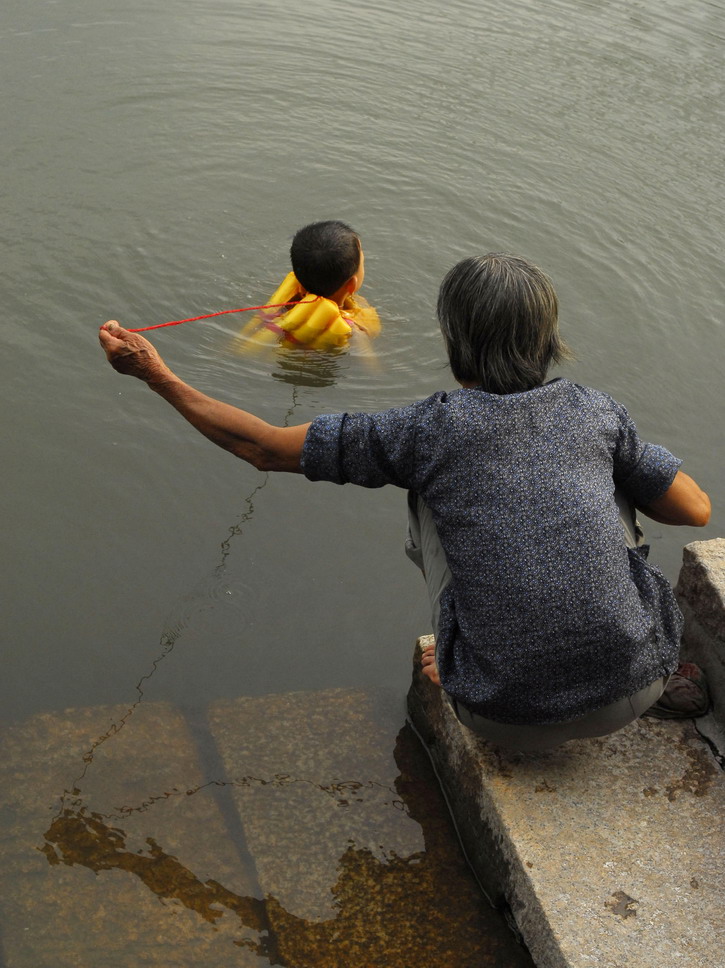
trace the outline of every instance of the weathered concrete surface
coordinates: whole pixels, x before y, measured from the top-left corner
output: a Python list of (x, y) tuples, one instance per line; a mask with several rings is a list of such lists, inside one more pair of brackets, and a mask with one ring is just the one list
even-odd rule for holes
[(497, 750), (460, 725), (442, 691), (420, 674), (418, 649), (408, 708), (415, 726), (428, 745), (470, 859), (494, 902), (508, 902), (537, 968), (723, 968), (725, 943), (725, 773), (689, 721), (682, 723), (643, 719), (610, 737), (569, 743), (549, 753), (517, 754)]
[(713, 701), (712, 715), (715, 721), (711, 736), (725, 754), (725, 539), (692, 542), (684, 548), (683, 563), (676, 591), (679, 603), (685, 617), (685, 628), (683, 638), (683, 656), (699, 665), (706, 671)]
[(397, 696), (389, 702), (362, 692), (334, 690), (217, 702), (210, 708), (209, 719), (263, 890), (280, 963), (300, 968), (523, 968), (532, 966), (527, 952), (515, 944), (502, 919), (488, 906), (466, 865), (427, 759), (409, 726), (403, 726), (402, 699)]
[(0, 968), (247, 968), (272, 964), (295, 968), (532, 968), (530, 958), (483, 898), (461, 852), (426, 755), (404, 719), (401, 696), (392, 705), (359, 693), (331, 692), (268, 697), (216, 704), (212, 724), (200, 710), (192, 718), (163, 703), (39, 715), (0, 734)]
[(260, 938), (259, 902), (250, 897), (254, 877), (243, 871), (238, 850), (203, 779), (196, 748), (182, 717), (165, 704), (140, 705), (129, 719), (127, 707), (77, 710), (39, 715), (20, 726), (4, 729), (0, 741), (0, 910), (2, 921), (0, 964), (13, 968), (124, 968), (203, 966), (209, 968), (249, 968), (260, 963), (257, 955), (239, 946), (240, 938)]

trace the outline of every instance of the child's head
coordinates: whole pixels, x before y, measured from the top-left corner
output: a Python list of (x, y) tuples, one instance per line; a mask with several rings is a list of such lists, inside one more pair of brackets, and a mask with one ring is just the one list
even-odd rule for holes
[(543, 383), (549, 366), (570, 357), (570, 352), (558, 332), (558, 301), (551, 281), (539, 268), (521, 258), (497, 253), (490, 253), (485, 256), (465, 259), (451, 269), (441, 284), (437, 306), (438, 317), (454, 377), (462, 384), (480, 386), (488, 392), (502, 394), (528, 390)]
[(292, 268), (298, 280), (305, 289), (312, 294), (330, 298), (339, 292), (354, 276), (358, 277), (349, 291), (355, 291), (361, 283), (362, 253), (360, 238), (348, 225), (339, 221), (322, 221), (305, 226), (294, 235), (290, 251)]

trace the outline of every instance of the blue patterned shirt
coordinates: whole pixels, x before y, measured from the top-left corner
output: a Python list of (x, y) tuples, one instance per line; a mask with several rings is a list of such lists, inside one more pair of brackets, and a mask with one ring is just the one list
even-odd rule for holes
[(348, 413), (320, 416), (313, 421), (303, 447), (302, 467), (308, 479), (375, 487), (391, 484), (418, 492), (431, 510), (453, 579), (442, 595), (437, 654), (442, 685), (449, 694), (482, 716), (503, 722), (530, 724), (568, 721), (637, 691), (676, 668), (682, 620), (669, 583), (640, 551), (626, 548), (613, 494), (616, 484), (636, 506), (645, 507), (670, 487), (680, 462), (662, 447), (642, 441), (625, 409), (604, 393), (560, 379), (522, 393), (494, 395), (475, 388), (438, 393), (411, 405), (372, 414)]

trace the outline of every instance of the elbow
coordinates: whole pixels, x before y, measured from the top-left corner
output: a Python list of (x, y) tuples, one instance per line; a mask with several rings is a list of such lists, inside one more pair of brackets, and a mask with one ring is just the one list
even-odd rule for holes
[(265, 451), (259, 455), (257, 459), (252, 462), (257, 469), (264, 472), (300, 472), (299, 464), (284, 458), (283, 456), (275, 452)]
[(275, 471), (279, 469), (278, 464), (273, 455), (265, 451), (257, 453), (253, 459), (249, 460), (257, 470), (267, 473)]
[(651, 509), (655, 512), (652, 516), (663, 523), (696, 527), (705, 527), (710, 520), (711, 508), (710, 498), (696, 483), (693, 479), (685, 475), (682, 471), (678, 471), (676, 477), (668, 490), (658, 499), (651, 503)]
[(680, 519), (673, 522), (688, 526), (695, 527), (704, 527), (709, 523), (711, 514), (711, 504), (709, 496), (704, 492), (699, 490), (697, 494), (691, 496), (686, 507), (682, 509)]
[(285, 463), (277, 452), (261, 446), (257, 446), (249, 448), (244, 448), (236, 451), (236, 455), (254, 466), (258, 471), (266, 473), (278, 471), (289, 470)]
[(273, 470), (272, 463), (269, 452), (265, 448), (251, 444), (247, 441), (240, 442), (236, 441), (224, 447), (234, 456), (250, 464), (258, 470), (263, 472)]

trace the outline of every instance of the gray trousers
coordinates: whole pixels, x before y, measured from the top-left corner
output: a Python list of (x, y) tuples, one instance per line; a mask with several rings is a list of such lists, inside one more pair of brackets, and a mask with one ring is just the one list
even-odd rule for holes
[[(660, 697), (667, 681), (661, 678), (634, 694), (569, 722), (538, 725), (519, 725), (496, 722), (471, 712), (462, 704), (450, 699), (460, 721), (479, 735), (498, 745), (522, 751), (539, 751), (553, 748), (570, 739), (608, 735), (635, 720)], [(431, 607), (433, 631), (437, 638), (440, 610), (440, 596), (452, 577), (429, 509), (418, 495), (410, 491), (408, 498), (408, 533), (405, 546), (406, 554), (422, 570), (426, 583)], [(615, 499), (619, 508), (624, 542), (630, 549), (643, 544), (644, 536), (631, 506), (621, 491), (615, 491)]]

